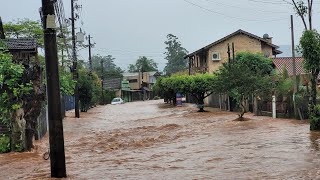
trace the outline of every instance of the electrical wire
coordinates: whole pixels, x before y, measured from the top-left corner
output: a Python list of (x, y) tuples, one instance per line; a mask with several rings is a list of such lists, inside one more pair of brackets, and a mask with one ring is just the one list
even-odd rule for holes
[(218, 2), (215, 0), (203, 0), (207, 2), (216, 4), (224, 6), (238, 9), (248, 10), (250, 11), (248, 12), (253, 11), (261, 13), (265, 13), (280, 14), (288, 14), (288, 12), (279, 11), (275, 11), (263, 10), (255, 8), (242, 7), (239, 5), (232, 5), (219, 2)]
[(202, 6), (198, 4), (192, 2), (188, 0), (182, 0), (185, 2), (191, 5), (199, 8), (204, 11), (210, 12), (211, 13), (220, 15), (226, 17), (226, 18), (235, 19), (242, 21), (260, 22), (271, 22), (287, 20), (287, 18), (275, 19), (269, 20), (253, 19), (249, 19), (233, 16), (228, 15), (220, 12), (216, 11), (213, 10)]
[(58, 18), (59, 27), (61, 35), (63, 39), (63, 42), (65, 46), (68, 58), (71, 59), (72, 59), (71, 56), (69, 49), (69, 47), (67, 43), (66, 37), (64, 33), (64, 30), (68, 28), (67, 27), (65, 21), (66, 17), (65, 19), (65, 13), (64, 9), (63, 2), (62, 0), (57, 0), (54, 4), (56, 14)]

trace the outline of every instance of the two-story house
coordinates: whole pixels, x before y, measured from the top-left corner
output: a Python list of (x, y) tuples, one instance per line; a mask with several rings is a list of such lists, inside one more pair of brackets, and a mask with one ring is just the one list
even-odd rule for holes
[[(157, 78), (161, 75), (159, 72), (153, 71), (155, 72), (146, 72), (126, 73), (122, 73), (124, 81), (121, 83), (123, 84), (125, 88), (122, 88), (122, 92), (121, 96), (127, 101), (131, 101), (142, 100), (153, 98), (152, 90), (153, 86), (156, 82)], [(142, 96), (138, 95), (140, 93)]]
[(237, 31), (210, 44), (206, 46), (201, 48), (198, 50), (187, 55), (185, 58), (189, 60), (189, 72), (192, 74), (197, 73), (207, 73), (205, 72), (212, 73), (220, 68), (219, 67), (223, 65), (221, 64), (228, 62), (228, 44), (232, 52), (232, 43), (234, 46), (234, 50), (235, 54), (238, 52), (246, 52), (261, 53), (270, 58), (275, 57), (282, 52), (277, 49), (280, 48), (272, 43), (272, 39), (269, 35), (265, 34), (262, 38), (258, 36), (242, 30), (241, 29)]
[[(189, 74), (202, 73), (209, 73), (211, 74), (219, 69), (223, 64), (223, 63), (227, 63), (229, 59), (232, 59), (234, 55), (238, 52), (244, 52), (261, 53), (267, 57), (273, 58), (282, 53), (282, 52), (278, 50), (279, 46), (272, 44), (272, 38), (267, 34), (263, 35), (263, 37), (258, 36), (242, 30), (241, 29), (208, 45), (203, 47), (198, 50), (187, 55), (185, 58), (189, 60)], [(226, 109), (230, 109), (229, 101), (227, 101), (228, 97), (221, 97), (221, 95), (212, 95), (205, 100), (206, 104), (213, 107)]]

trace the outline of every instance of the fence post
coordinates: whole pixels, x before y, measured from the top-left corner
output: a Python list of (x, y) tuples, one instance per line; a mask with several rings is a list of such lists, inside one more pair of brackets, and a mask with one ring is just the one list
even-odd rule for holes
[(275, 120), (276, 116), (276, 99), (275, 95), (272, 95), (272, 116)]

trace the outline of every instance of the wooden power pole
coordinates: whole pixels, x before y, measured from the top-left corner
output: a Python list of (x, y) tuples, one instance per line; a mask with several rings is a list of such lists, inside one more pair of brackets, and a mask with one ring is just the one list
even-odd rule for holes
[(5, 39), (5, 35), (2, 21), (1, 16), (0, 18), (0, 39)]
[(91, 40), (91, 36), (89, 33), (88, 37), (88, 41), (89, 55), (89, 64), (90, 74), (93, 70), (92, 61), (91, 49), (92, 47)]
[(78, 80), (78, 75), (77, 62), (76, 45), (75, 28), (75, 19), (74, 4), (74, 0), (71, 0), (71, 13), (72, 31), (72, 42), (73, 46), (72, 50), (73, 50), (72, 54), (73, 62), (73, 78), (76, 82), (74, 93), (75, 99), (75, 116), (76, 118), (80, 118), (79, 103), (79, 97)]
[(56, 38), (55, 21), (54, 1), (50, 0), (42, 0), (43, 21), (44, 35), (44, 41), (45, 59), (46, 65), (47, 87), (48, 109), (49, 132), (50, 154), (51, 173), (51, 177), (57, 178), (61, 178), (66, 177), (66, 171), (65, 156), (64, 143), (63, 126), (61, 109), (60, 92), (59, 78), (58, 65), (58, 59)]
[(102, 97), (102, 104), (104, 105), (105, 104), (104, 89), (104, 67), (103, 60), (101, 60), (100, 64), (101, 62), (101, 83)]

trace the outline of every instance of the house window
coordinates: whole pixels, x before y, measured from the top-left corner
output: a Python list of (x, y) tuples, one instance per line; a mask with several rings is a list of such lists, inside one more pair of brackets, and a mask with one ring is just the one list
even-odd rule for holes
[(139, 81), (136, 79), (132, 79), (128, 81), (130, 82), (128, 83), (135, 83)]
[(213, 52), (212, 55), (212, 60), (217, 61), (221, 60), (220, 53), (216, 52)]
[(199, 57), (197, 57), (196, 66), (197, 67), (199, 67)]

